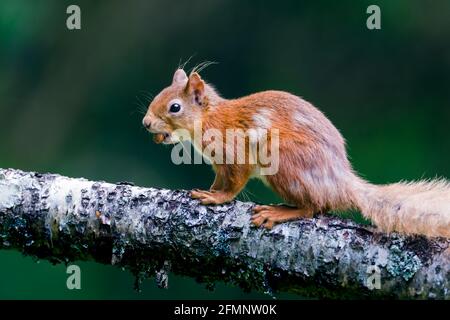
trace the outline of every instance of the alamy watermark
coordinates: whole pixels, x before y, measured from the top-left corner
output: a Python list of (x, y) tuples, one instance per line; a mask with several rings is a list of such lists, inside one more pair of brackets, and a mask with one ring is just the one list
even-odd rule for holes
[[(66, 20), (66, 25), (67, 29), (72, 30), (81, 30), (81, 10), (78, 5), (72, 4), (67, 7), (66, 12), (69, 15)], [(366, 25), (369, 30), (377, 30), (381, 29), (381, 8), (377, 5), (369, 5), (366, 10), (366, 13), (371, 15), (366, 19)]]
[(371, 5), (367, 7), (366, 13), (371, 15), (367, 18), (366, 23), (366, 25), (369, 30), (377, 30), (381, 29), (381, 10), (379, 6), (377, 5)]
[(81, 28), (81, 10), (79, 6), (77, 5), (69, 5), (66, 10), (66, 13), (70, 15), (66, 18), (66, 25), (67, 29), (72, 30), (80, 30)]
[(366, 272), (368, 276), (366, 280), (366, 287), (371, 290), (377, 289), (381, 289), (381, 271), (379, 267), (375, 265), (370, 265), (369, 267), (368, 265)]
[(73, 290), (75, 289), (80, 290), (81, 288), (81, 270), (79, 266), (77, 265), (69, 265), (66, 270), (66, 273), (69, 274), (69, 275), (66, 281), (66, 286), (69, 290)]
[[(193, 136), (187, 129), (178, 129), (173, 131), (168, 137), (172, 143), (176, 143), (173, 148), (171, 154), (171, 159), (174, 164), (200, 164), (205, 163), (212, 164), (243, 164), (256, 165), (259, 169), (258, 175), (273, 175), (277, 173), (279, 168), (279, 147), (280, 143), (279, 130), (274, 128), (270, 130), (259, 128), (240, 129), (230, 128), (224, 131), (212, 128), (203, 130), (201, 122), (197, 121), (194, 125), (194, 131)], [(193, 147), (197, 152), (192, 152), (192, 148), (183, 142), (189, 141)]]

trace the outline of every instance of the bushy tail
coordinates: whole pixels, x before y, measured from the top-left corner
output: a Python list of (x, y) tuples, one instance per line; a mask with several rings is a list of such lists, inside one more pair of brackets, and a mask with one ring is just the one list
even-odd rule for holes
[(443, 179), (426, 181), (410, 182), (403, 182), (392, 184), (379, 186), (370, 184), (358, 178), (356, 194), (356, 204), (359, 208), (364, 216), (370, 219), (379, 228), (384, 232), (390, 232), (394, 231), (409, 234), (422, 234), (428, 236), (438, 236), (450, 238), (450, 183)]

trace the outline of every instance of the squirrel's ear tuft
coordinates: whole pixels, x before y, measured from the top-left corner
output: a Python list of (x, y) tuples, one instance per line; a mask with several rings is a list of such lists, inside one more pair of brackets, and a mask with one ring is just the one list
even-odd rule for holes
[(188, 78), (184, 70), (182, 69), (177, 69), (174, 74), (172, 84), (185, 85), (187, 84), (188, 80)]
[(187, 90), (188, 94), (193, 95), (194, 97), (195, 102), (199, 105), (203, 105), (204, 100), (205, 82), (203, 81), (198, 73), (194, 72), (189, 76), (189, 80), (187, 86)]

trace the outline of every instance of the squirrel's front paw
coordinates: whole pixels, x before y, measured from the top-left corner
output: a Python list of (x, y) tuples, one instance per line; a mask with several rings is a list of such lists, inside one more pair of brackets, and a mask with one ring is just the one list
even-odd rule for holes
[(194, 199), (199, 199), (200, 201), (203, 205), (216, 204), (220, 204), (228, 202), (232, 200), (233, 196), (227, 193), (219, 191), (207, 191), (195, 189), (191, 191), (191, 197)]

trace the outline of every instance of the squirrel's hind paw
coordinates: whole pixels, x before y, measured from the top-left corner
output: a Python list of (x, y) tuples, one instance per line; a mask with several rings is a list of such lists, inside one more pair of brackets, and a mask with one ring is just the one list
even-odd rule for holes
[(254, 213), (251, 218), (251, 222), (258, 227), (262, 226), (268, 229), (272, 229), (274, 225), (284, 222), (295, 220), (301, 218), (312, 217), (312, 212), (306, 209), (302, 209), (285, 206), (276, 206), (258, 205), (253, 208)]
[(215, 205), (224, 203), (229, 202), (234, 198), (233, 196), (227, 193), (219, 191), (205, 191), (195, 189), (191, 191), (191, 196), (193, 199), (197, 199), (204, 205), (208, 205), (215, 204)]

